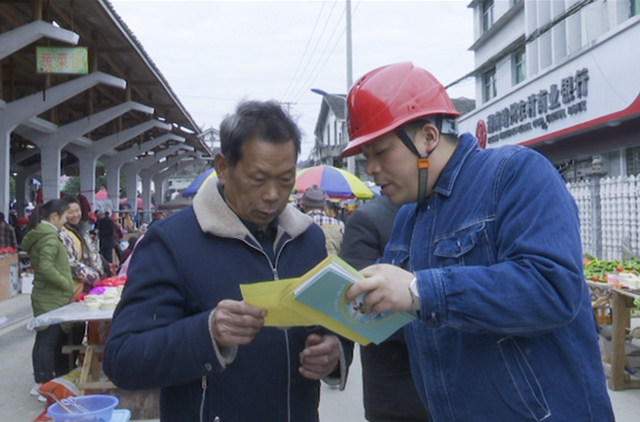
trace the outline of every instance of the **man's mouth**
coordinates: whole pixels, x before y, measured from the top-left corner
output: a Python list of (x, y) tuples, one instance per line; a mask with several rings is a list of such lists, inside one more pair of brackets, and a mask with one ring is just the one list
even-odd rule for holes
[(276, 211), (258, 211), (258, 213), (261, 217), (266, 218), (274, 216), (276, 213)]

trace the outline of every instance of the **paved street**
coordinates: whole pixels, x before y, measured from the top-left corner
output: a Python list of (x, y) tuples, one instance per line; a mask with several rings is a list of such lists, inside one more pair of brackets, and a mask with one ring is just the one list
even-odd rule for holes
[[(0, 303), (0, 320), (6, 317), (8, 321), (0, 324), (0, 401), (0, 422), (31, 422), (44, 410), (44, 406), (28, 394), (32, 383), (31, 351), (35, 334), (26, 330), (25, 326), (32, 314), (28, 295), (23, 295)], [(323, 385), (321, 394), (320, 415), (321, 422), (365, 422), (362, 404), (361, 379), (361, 370), (357, 354), (351, 370), (347, 389), (341, 392)], [(640, 389), (610, 393), (614, 407), (617, 422), (637, 422), (640, 411)]]

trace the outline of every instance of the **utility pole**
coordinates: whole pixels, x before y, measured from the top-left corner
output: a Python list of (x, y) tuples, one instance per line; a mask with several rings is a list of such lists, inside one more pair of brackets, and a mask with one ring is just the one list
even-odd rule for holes
[(281, 104), (285, 105), (287, 109), (287, 113), (290, 114), (291, 105), (292, 105), (296, 104), (292, 102), (281, 102)]
[[(346, 0), (346, 40), (347, 44), (346, 48), (347, 54), (347, 95), (353, 83), (352, 70), (352, 41), (351, 18), (351, 0)], [(352, 156), (347, 158), (347, 169), (350, 173), (355, 174), (355, 158), (356, 157)], [(345, 142), (345, 146), (349, 143), (348, 129), (344, 136)]]

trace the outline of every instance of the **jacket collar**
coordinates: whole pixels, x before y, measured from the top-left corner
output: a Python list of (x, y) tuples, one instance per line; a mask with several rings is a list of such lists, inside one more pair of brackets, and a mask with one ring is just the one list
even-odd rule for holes
[(451, 194), (457, 178), (467, 158), (472, 151), (478, 148), (476, 138), (468, 132), (459, 137), (459, 142), (453, 154), (442, 171), (434, 188), (434, 191), (440, 194), (447, 196)]
[[(219, 236), (255, 239), (248, 229), (239, 218), (228, 206), (218, 191), (218, 180), (214, 178), (201, 186), (193, 201), (193, 207), (197, 222), (203, 232)], [(311, 218), (307, 216), (289, 204), (280, 215), (279, 219), (277, 241), (285, 233), (294, 238), (306, 231), (313, 222)]]

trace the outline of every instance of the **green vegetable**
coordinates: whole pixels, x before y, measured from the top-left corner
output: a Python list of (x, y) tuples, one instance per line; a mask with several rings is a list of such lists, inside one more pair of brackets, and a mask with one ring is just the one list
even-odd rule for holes
[(591, 260), (582, 266), (585, 279), (589, 281), (594, 281), (594, 277), (597, 277), (597, 281), (605, 283), (604, 275), (608, 273), (618, 274), (618, 267), (622, 267), (624, 272), (632, 272), (640, 274), (640, 261), (635, 259), (634, 257), (624, 261), (614, 260), (599, 260), (585, 253), (584, 257)]

